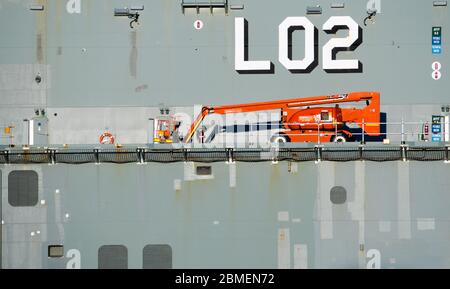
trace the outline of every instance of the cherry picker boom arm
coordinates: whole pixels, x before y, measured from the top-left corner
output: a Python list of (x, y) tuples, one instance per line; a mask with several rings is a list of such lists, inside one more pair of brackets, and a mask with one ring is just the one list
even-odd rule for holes
[(357, 102), (365, 100), (371, 103), (362, 109), (348, 108), (342, 109), (344, 117), (344, 121), (359, 122), (363, 121), (368, 123), (366, 132), (370, 134), (375, 134), (379, 133), (379, 92), (351, 92), (353, 93), (310, 97), (279, 100), (263, 102), (258, 102), (243, 104), (234, 104), (230, 105), (209, 107), (205, 106), (192, 124), (185, 138), (185, 144), (191, 141), (194, 134), (206, 116), (213, 113), (220, 114), (251, 112), (287, 108), (294, 108), (312, 106), (343, 103), (352, 102)]

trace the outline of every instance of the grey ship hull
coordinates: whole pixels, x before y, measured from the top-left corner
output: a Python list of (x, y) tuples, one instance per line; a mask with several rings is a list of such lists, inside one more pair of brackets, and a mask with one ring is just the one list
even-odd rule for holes
[[(229, 1), (226, 14), (225, 8), (207, 8), (182, 10), (181, 0), (127, 1), (103, 1), (81, 0), (78, 14), (77, 1), (16, 0), (0, 2), (0, 126), (13, 126), (11, 134), (1, 134), (0, 180), (1, 196), (1, 268), (315, 268), (450, 268), (449, 186), (448, 142), (435, 143), (444, 152), (435, 162), (401, 158), (384, 162), (366, 160), (306, 162), (284, 161), (217, 163), (186, 162), (164, 163), (138, 161), (122, 164), (91, 161), (78, 165), (44, 160), (32, 163), (21, 146), (30, 143), (29, 119), (46, 120), (43, 134), (35, 134), (32, 149), (59, 148), (64, 144), (89, 151), (105, 148), (97, 142), (99, 135), (106, 129), (115, 133), (117, 142), (130, 146), (152, 148), (149, 118), (158, 117), (161, 105), (170, 108), (171, 113), (182, 112), (193, 115), (193, 105), (238, 103), (358, 91), (381, 91), (381, 110), (387, 119), (386, 133), (393, 147), (400, 150), (402, 141), (418, 147), (431, 145), (420, 140), (421, 125), (435, 115), (448, 116), (449, 88), (447, 69), (450, 65), (446, 43), (449, 25), (448, 6), (434, 6), (432, 1), (379, 1), (378, 13), (364, 25), (369, 1), (314, 1), (322, 7), (322, 14), (305, 14), (309, 3), (287, 0), (277, 3), (259, 0)], [(280, 23), (288, 16), (306, 16), (318, 30), (318, 65), (310, 71), (301, 73), (289, 71), (278, 60), (278, 31)], [(339, 59), (358, 59), (363, 65), (360, 71), (330, 73), (323, 69), (323, 46), (334, 36), (323, 32), (323, 25), (331, 16), (350, 16), (362, 28), (362, 43), (354, 50), (337, 53)], [(244, 17), (248, 22), (249, 60), (271, 61), (275, 69), (267, 73), (239, 73), (235, 66), (235, 17)], [(128, 17), (114, 17), (114, 9), (142, 5), (139, 27), (130, 29)], [(301, 59), (304, 52), (303, 32), (294, 33), (292, 58)], [(432, 54), (432, 27), (442, 27), (442, 50), (440, 54)], [(3, 159), (11, 142), (22, 153), (20, 162)], [(441, 79), (433, 80), (431, 63), (441, 62)], [(401, 136), (399, 122), (413, 122)], [(210, 166), (206, 175), (198, 174), (197, 166)], [(199, 31), (193, 27), (195, 20), (203, 20), (204, 26)], [(331, 8), (332, 2), (345, 2), (344, 8)], [(49, 257), (49, 246), (57, 251), (56, 257)], [(35, 115), (36, 109), (45, 111), (45, 117)], [(43, 11), (28, 9), (40, 5)], [(346, 36), (345, 31), (338, 31), (338, 37)], [(23, 171), (35, 172), (25, 177)]]
[[(77, 249), (81, 254), (81, 268), (98, 268), (98, 248), (104, 245), (125, 245), (128, 249), (128, 268), (143, 268), (143, 248), (150, 244), (168, 244), (172, 249), (172, 268), (366, 268), (373, 256), (366, 253), (377, 249), (381, 255), (380, 267), (385, 268), (448, 268), (450, 260), (445, 252), (449, 252), (448, 209), (448, 165), (442, 163), (400, 162), (299, 163), (296, 172), (288, 172), (288, 162), (275, 165), (268, 163), (237, 163), (234, 168), (222, 163), (212, 165), (213, 175), (210, 179), (190, 180), (188, 165), (179, 164), (71, 165), (12, 165), (2, 168), (3, 191), (7, 191), (7, 175), (12, 170), (36, 170), (39, 175), (39, 200), (45, 200), (45, 204), (28, 209), (9, 207), (7, 195), (3, 194), (3, 217), (5, 221), (2, 232), (3, 268), (65, 268), (72, 256), (54, 259), (47, 256), (47, 245), (63, 244), (66, 250)], [(348, 193), (345, 205), (335, 205), (330, 202), (330, 188), (337, 185), (345, 187)], [(181, 187), (178, 191), (173, 184), (181, 180)]]

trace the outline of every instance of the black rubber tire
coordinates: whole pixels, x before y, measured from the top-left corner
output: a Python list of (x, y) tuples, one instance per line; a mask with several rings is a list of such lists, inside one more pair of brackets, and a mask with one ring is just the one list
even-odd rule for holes
[(281, 135), (276, 135), (271, 137), (271, 143), (285, 143), (289, 142), (289, 138), (287, 136), (280, 134)]
[(339, 143), (343, 143), (347, 142), (347, 138), (343, 135), (339, 134), (340, 135), (334, 136), (331, 138), (331, 142)]

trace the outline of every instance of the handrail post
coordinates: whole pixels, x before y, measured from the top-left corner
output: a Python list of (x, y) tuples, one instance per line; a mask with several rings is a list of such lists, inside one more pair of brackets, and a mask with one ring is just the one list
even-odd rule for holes
[(144, 163), (145, 153), (145, 148), (137, 148), (136, 150), (138, 161), (139, 164), (143, 164)]
[(402, 144), (401, 147), (401, 149), (402, 161), (405, 162), (407, 161), (407, 151), (408, 147), (406, 145)]
[(404, 137), (404, 120), (402, 116), (401, 123), (401, 144), (405, 144)]
[(318, 131), (318, 135), (317, 133), (318, 139), (318, 144), (320, 144), (320, 124), (321, 123), (317, 122), (318, 130), (317, 128)]
[(235, 162), (234, 157), (234, 153), (232, 152), (234, 152), (233, 148), (226, 148), (227, 161), (225, 162), (228, 164), (233, 164)]
[(4, 153), (5, 160), (5, 164), (9, 164), (10, 162), (9, 154), (9, 150), (5, 150)]
[(93, 151), (95, 162), (95, 164), (100, 164), (99, 157), (99, 149), (94, 149)]
[(338, 123), (336, 121), (335, 123), (335, 138), (336, 138), (338, 134), (338, 130), (337, 127)]
[(360, 143), (365, 144), (365, 122), (363, 117), (362, 122), (362, 142)]
[(55, 158), (55, 150), (53, 149), (48, 149), (47, 148), (46, 153), (48, 156), (49, 160), (49, 164), (54, 165), (56, 163)]
[(316, 160), (315, 162), (316, 164), (321, 162), (321, 158), (322, 156), (321, 151), (322, 153), (322, 147), (318, 145), (314, 147), (314, 149), (316, 153)]
[(185, 163), (189, 162), (188, 161), (188, 152), (186, 148), (184, 148), (182, 149), (183, 155), (184, 164)]

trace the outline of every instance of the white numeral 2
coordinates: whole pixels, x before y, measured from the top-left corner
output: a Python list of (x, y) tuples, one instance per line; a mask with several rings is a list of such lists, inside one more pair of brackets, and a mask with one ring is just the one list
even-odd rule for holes
[(348, 50), (353, 51), (361, 42), (362, 36), (362, 32), (358, 24), (349, 16), (335, 16), (330, 18), (323, 26), (324, 32), (335, 34), (338, 29), (345, 27), (349, 28), (349, 35), (345, 38), (334, 38), (329, 40), (323, 47), (323, 69), (328, 71), (339, 70), (359, 70), (361, 63), (357, 60), (335, 60), (337, 51)]

